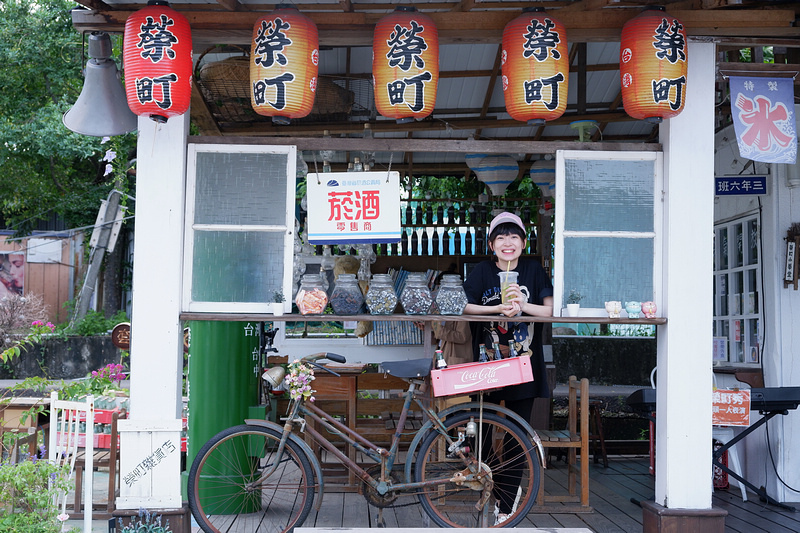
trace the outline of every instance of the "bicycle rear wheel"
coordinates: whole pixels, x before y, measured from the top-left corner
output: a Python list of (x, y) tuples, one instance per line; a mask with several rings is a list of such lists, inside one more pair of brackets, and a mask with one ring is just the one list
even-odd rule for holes
[[(314, 499), (314, 471), (306, 454), (297, 444), (288, 440), (280, 458), (275, 456), (282, 436), (278, 430), (261, 426), (241, 425), (223, 430), (204, 445), (193, 462), (188, 478), (188, 490), (189, 506), (196, 520), (205, 533), (220, 533), (232, 531), (246, 531), (250, 533), (274, 533), (285, 532), (302, 524), (309, 513)], [(276, 461), (280, 461), (274, 473), (258, 484), (254, 484), (263, 472), (274, 465)]]
[[(495, 525), (495, 505), (509, 517), (496, 527), (514, 527), (526, 516), (533, 504), (538, 490), (540, 470), (535, 447), (525, 432), (514, 423), (495, 414), (484, 412), (482, 438), (483, 471), (490, 474), (493, 484), (492, 496), (480, 510), (476, 508), (483, 494), (482, 483), (467, 483), (447, 482), (423, 489), (418, 494), (419, 501), (433, 520), (441, 527), (483, 527), (482, 516), (488, 510), (489, 526)], [(466, 461), (454, 453), (448, 453), (448, 445), (444, 436), (437, 431), (431, 431), (421, 444), (415, 466), (415, 480), (419, 482), (440, 478), (451, 478), (460, 472), (469, 473), (468, 465), (478, 465), (478, 436), (468, 437), (460, 446)], [(477, 413), (457, 413), (443, 421), (449, 437), (455, 441), (460, 433), (465, 433), (467, 423), (473, 418), (477, 424), (479, 417)]]

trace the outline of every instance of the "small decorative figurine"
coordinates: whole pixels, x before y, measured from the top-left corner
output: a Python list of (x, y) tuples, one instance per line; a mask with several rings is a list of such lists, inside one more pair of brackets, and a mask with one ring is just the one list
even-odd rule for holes
[(607, 311), (609, 318), (620, 318), (620, 313), (622, 309), (622, 303), (619, 301), (605, 301), (605, 310)]
[(651, 301), (641, 303), (641, 310), (646, 318), (650, 319), (656, 317), (657, 308), (655, 303)]
[(625, 309), (628, 315), (628, 318), (639, 318), (641, 310), (641, 306), (640, 302), (633, 301), (625, 303)]

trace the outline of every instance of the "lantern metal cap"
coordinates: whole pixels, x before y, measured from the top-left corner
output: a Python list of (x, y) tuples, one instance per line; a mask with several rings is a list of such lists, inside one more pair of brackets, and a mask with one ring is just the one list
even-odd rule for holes
[(414, 6), (399, 5), (397, 6), (396, 6), (394, 11), (397, 12), (416, 12), (417, 8)]
[(148, 0), (147, 5), (150, 6), (169, 6), (169, 2), (166, 0)]
[(292, 9), (296, 11), (299, 9), (295, 6), (296, 5), (284, 3), (280, 3), (275, 5), (275, 10), (282, 9)]
[(544, 8), (540, 6), (530, 6), (523, 8), (522, 12), (524, 13), (537, 12), (545, 12)]

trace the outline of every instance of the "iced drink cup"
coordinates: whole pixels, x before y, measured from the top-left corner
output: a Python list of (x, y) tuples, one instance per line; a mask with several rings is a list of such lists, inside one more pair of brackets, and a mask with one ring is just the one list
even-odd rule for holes
[(498, 275), (500, 279), (500, 283), (502, 303), (504, 304), (508, 303), (507, 290), (510, 284), (515, 284), (518, 280), (518, 273), (514, 271), (505, 271), (503, 272), (499, 272)]

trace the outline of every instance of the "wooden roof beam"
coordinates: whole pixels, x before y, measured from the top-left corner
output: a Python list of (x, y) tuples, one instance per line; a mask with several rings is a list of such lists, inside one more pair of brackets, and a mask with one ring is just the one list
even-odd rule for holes
[[(792, 27), (796, 16), (793, 10), (784, 9), (744, 10), (693, 10), (670, 12), (684, 23), (688, 36), (737, 37), (743, 33), (753, 36), (764, 36), (768, 39), (787, 37), (800, 37), (800, 28)], [(472, 11), (464, 12), (428, 13), (439, 29), (440, 43), (501, 43), (503, 27), (519, 13), (500, 11)], [(174, 4), (188, 19), (193, 31), (193, 39), (196, 44), (225, 42), (231, 44), (249, 44), (253, 25), (262, 13), (245, 11), (226, 12), (181, 10), (181, 4)], [(382, 15), (375, 13), (306, 13), (318, 26), (321, 46), (372, 46), (373, 28)], [(638, 12), (626, 9), (573, 12), (562, 18), (571, 42), (605, 41), (618, 43), (622, 26)], [(80, 31), (105, 31), (111, 33), (123, 33), (126, 18), (134, 11), (88, 10), (77, 9), (72, 12), (74, 26)]]

